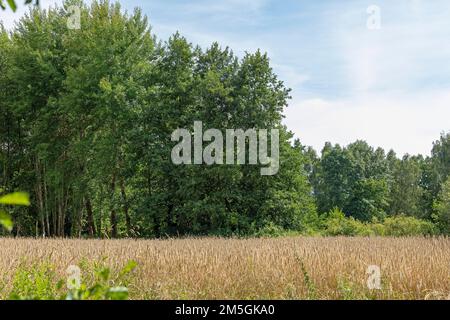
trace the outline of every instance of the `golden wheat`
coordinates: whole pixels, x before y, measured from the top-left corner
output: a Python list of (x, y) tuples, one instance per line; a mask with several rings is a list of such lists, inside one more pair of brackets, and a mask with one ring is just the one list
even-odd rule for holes
[[(118, 269), (131, 259), (139, 263), (129, 286), (131, 299), (448, 299), (450, 294), (450, 238), (350, 238), (340, 237), (328, 238), (290, 237), (273, 239), (227, 239), (215, 238), (152, 240), (132, 240), (0, 239), (0, 277), (4, 293), (9, 290), (16, 270), (25, 263), (31, 265), (48, 261), (63, 278), (68, 266), (86, 261), (102, 261), (113, 269)], [(367, 269), (371, 264), (381, 268), (381, 289), (370, 290), (367, 285), (368, 276)]]

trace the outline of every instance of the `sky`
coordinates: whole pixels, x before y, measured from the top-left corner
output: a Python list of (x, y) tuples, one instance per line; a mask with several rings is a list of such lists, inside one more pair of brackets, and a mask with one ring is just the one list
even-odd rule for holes
[[(372, 146), (395, 150), (398, 155), (408, 154), (429, 154), (433, 141), (437, 140), (442, 132), (450, 131), (450, 2), (446, 0), (357, 0), (323, 0), (319, 1), (301, 0), (152, 0), (148, 1), (120, 0), (123, 7), (130, 11), (135, 7), (141, 7), (148, 17), (154, 33), (162, 40), (166, 40), (177, 30), (194, 44), (206, 47), (216, 40), (223, 46), (228, 46), (241, 58), (245, 52), (253, 52), (259, 49), (268, 53), (275, 73), (292, 89), (292, 98), (285, 112), (284, 123), (304, 145), (311, 145), (319, 152), (327, 141), (344, 145), (363, 138)], [(14, 14), (9, 11), (0, 12), (0, 18), (9, 29), (25, 10), (21, 9)], [(45, 7), (62, 1), (41, 0), (41, 6)]]

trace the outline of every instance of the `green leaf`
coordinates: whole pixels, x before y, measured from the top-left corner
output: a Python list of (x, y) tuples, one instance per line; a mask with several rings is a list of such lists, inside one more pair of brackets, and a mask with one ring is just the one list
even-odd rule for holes
[(0, 197), (0, 204), (9, 205), (23, 205), (28, 206), (30, 205), (29, 196), (27, 193), (20, 192), (16, 192), (16, 193), (7, 194), (7, 195)]
[(13, 227), (13, 223), (11, 217), (5, 212), (1, 210), (0, 211), (0, 225), (1, 225), (10, 232), (11, 232)]
[(7, 2), (11, 8), (14, 13), (17, 9), (17, 7), (14, 0), (7, 0)]
[(125, 267), (121, 270), (120, 274), (123, 276), (128, 274), (133, 271), (136, 267), (137, 266), (137, 262), (130, 260)]
[(126, 300), (128, 297), (128, 289), (125, 287), (112, 287), (114, 288), (110, 288), (107, 295), (109, 299), (114, 300)]
[(98, 274), (101, 278), (102, 279), (105, 281), (107, 281), (109, 278), (110, 273), (110, 269), (108, 268), (102, 268), (98, 273)]

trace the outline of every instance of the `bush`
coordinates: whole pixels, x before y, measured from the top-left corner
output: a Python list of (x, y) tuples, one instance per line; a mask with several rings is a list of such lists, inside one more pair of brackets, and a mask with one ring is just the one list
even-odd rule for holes
[(428, 235), (432, 235), (436, 233), (436, 228), (432, 222), (427, 221), (418, 219), (410, 216), (401, 215), (399, 216), (389, 217), (384, 220), (385, 232), (385, 236), (411, 236)]
[(266, 226), (261, 228), (256, 232), (253, 234), (257, 237), (276, 237), (283, 236), (286, 232), (285, 230), (271, 221), (264, 225)]
[(130, 275), (136, 266), (135, 261), (129, 261), (125, 267), (120, 270), (114, 279), (112, 279), (112, 274), (110, 269), (103, 266), (97, 265), (90, 275), (88, 283), (80, 280), (80, 284), (70, 289), (65, 287), (69, 280), (57, 280), (56, 272), (51, 264), (47, 263), (33, 264), (26, 266), (21, 266), (14, 275), (12, 290), (7, 297), (11, 300), (58, 300), (62, 299), (69, 300), (124, 300), (128, 299), (128, 290), (126, 286)]
[(370, 229), (372, 235), (379, 236), (385, 236), (386, 234), (386, 226), (376, 218), (374, 218), (370, 224), (368, 226)]
[(346, 217), (344, 213), (338, 209), (334, 209), (324, 217), (322, 224), (322, 228), (325, 235), (332, 236), (409, 236), (432, 235), (437, 233), (436, 227), (432, 222), (418, 219), (410, 216), (401, 215), (387, 218), (382, 222), (375, 218), (370, 222), (365, 223), (357, 220), (352, 217)]
[(365, 224), (361, 222), (356, 220), (352, 217), (348, 218), (345, 215), (342, 211), (338, 209), (334, 209), (325, 217), (324, 224), (325, 234), (331, 236), (335, 236), (342, 235), (347, 236), (370, 235), (370, 231)]
[(439, 197), (434, 201), (433, 208), (435, 213), (433, 216), (434, 219), (441, 232), (448, 235), (450, 234), (450, 176), (447, 181), (443, 184), (441, 192), (439, 193)]
[(59, 289), (61, 289), (61, 285), (56, 281), (56, 274), (52, 266), (46, 263), (42, 263), (40, 264), (33, 264), (29, 266), (20, 266), (16, 272), (12, 282), (13, 290), (9, 295), (9, 299), (16, 300), (53, 300), (57, 297)]

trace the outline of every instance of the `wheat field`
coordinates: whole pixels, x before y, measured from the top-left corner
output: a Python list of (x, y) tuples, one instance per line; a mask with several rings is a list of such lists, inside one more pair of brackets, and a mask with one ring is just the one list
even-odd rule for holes
[[(46, 263), (63, 279), (68, 265), (88, 265), (95, 262), (100, 262), (117, 271), (130, 260), (137, 261), (137, 267), (133, 272), (128, 285), (131, 299), (450, 299), (450, 238), (352, 238), (288, 237), (268, 239), (236, 239), (206, 238), (155, 240), (85, 240), (63, 239), (0, 239), (0, 298), (11, 290), (17, 270)], [(379, 266), (381, 274), (381, 288), (369, 289), (367, 283), (370, 276), (367, 272), (370, 265)], [(85, 268), (81, 277), (89, 278), (89, 268)]]

